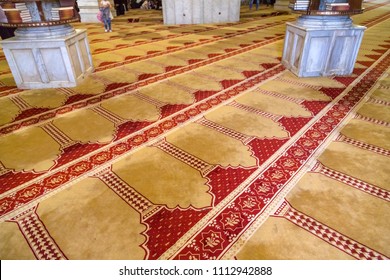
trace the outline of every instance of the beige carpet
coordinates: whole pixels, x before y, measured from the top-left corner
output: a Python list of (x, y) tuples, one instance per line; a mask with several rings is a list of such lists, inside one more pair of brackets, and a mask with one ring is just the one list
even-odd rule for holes
[(389, 150), (390, 32), (390, 1), (366, 1), (364, 14), (353, 16), (354, 23), (367, 26), (353, 75), (346, 77), (297, 78), (280, 64), (286, 22), (294, 20), (298, 15), (279, 14), (264, 6), (257, 12), (243, 6), (240, 23), (163, 26), (161, 11), (130, 10), (126, 15), (113, 19), (113, 33), (104, 33), (102, 25), (76, 23), (74, 27), (87, 29), (95, 71), (75, 88), (21, 90), (16, 88), (4, 55), (0, 53), (0, 259), (136, 259), (388, 259), (390, 255), (389, 196), (390, 166)]

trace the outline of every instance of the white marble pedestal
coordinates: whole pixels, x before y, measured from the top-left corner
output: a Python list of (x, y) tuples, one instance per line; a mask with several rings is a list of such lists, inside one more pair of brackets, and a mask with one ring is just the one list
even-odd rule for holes
[(84, 78), (85, 75), (93, 71), (92, 59), (86, 34), (86, 30), (73, 29), (73, 27), (51, 27), (49, 31), (38, 26), (35, 30), (23, 29), (17, 29), (14, 37), (1, 41), (0, 42), (18, 88), (27, 89), (47, 88), (70, 87), (76, 86), (78, 81)]
[(282, 62), (285, 67), (299, 77), (329, 76), (336, 75), (349, 75), (352, 73), (364, 32), (366, 27), (353, 25), (349, 16), (304, 16), (300, 16), (296, 22), (287, 23)]
[(240, 10), (241, 0), (162, 0), (164, 24), (168, 25), (173, 24), (206, 24), (228, 22), (238, 22), (240, 18)]

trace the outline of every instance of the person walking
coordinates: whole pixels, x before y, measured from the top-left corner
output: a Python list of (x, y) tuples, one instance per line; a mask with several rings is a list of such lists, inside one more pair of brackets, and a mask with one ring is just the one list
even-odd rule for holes
[[(249, 7), (251, 11), (253, 4), (254, 0), (250, 0), (249, 3)], [(256, 10), (258, 10), (260, 2), (260, 0), (256, 0)]]
[(111, 23), (111, 19), (110, 15), (111, 11), (110, 12), (111, 7), (111, 3), (110, 2), (106, 0), (102, 0), (100, 3), (100, 9), (102, 12), (102, 19), (104, 24), (105, 32), (112, 32)]

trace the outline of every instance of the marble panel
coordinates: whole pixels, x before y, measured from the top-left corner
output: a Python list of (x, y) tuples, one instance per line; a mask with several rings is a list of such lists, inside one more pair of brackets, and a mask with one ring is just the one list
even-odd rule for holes
[(55, 66), (56, 67), (50, 67), (53, 65), (53, 61), (55, 61), (55, 59), (61, 58), (61, 61), (62, 59), (62, 54), (60, 49), (58, 48), (43, 48), (39, 50), (42, 57), (42, 59), (44, 63), (47, 67), (49, 71), (47, 71), (48, 78), (49, 82), (51, 80), (61, 81), (59, 80), (66, 81), (70, 79), (67, 75), (66, 67), (62, 61)]
[(35, 59), (36, 55), (32, 49), (25, 48), (23, 49), (17, 49), (11, 50), (12, 54), (12, 61), (10, 66), (11, 68), (11, 64), (15, 70), (16, 69), (18, 74), (16, 78), (20, 79), (20, 80), (25, 83), (36, 82), (36, 77), (40, 77), (39, 82), (43, 82), (40, 76), (38, 65), (35, 63)]
[(163, 8), (163, 14), (164, 24), (208, 24), (212, 23), (235, 22), (239, 21), (240, 15), (240, 0), (166, 0), (162, 0)]

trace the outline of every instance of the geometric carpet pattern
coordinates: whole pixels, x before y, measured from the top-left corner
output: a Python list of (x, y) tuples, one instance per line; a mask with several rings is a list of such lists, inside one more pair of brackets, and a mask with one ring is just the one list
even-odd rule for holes
[(240, 21), (235, 23), (196, 25), (163, 25), (161, 10), (131, 10), (113, 20), (113, 33), (104, 33), (102, 24), (74, 23), (75, 28), (87, 30), (95, 70), (74, 88), (22, 90), (16, 87), (4, 54), (0, 55), (0, 259), (102, 259), (166, 260), (225, 259), (388, 259), (390, 255), (390, 111), (390, 1), (378, 0), (364, 3), (365, 12), (352, 17), (354, 24), (367, 26), (352, 76), (298, 78), (280, 64), (286, 24), (298, 17), (294, 14), (279, 13), (262, 5), (259, 11), (251, 11), (242, 5)]

